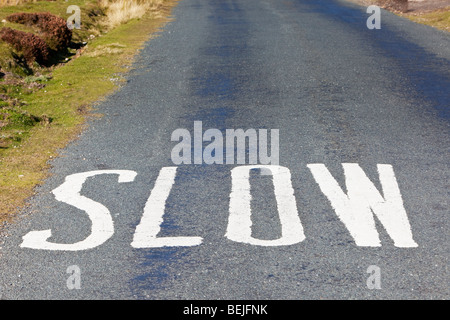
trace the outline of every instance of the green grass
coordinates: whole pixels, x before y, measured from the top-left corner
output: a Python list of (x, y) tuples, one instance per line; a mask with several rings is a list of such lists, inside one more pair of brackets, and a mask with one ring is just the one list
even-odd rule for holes
[[(0, 81), (0, 94), (6, 95), (10, 99), (2, 99), (2, 109), (3, 116), (0, 120), (0, 157), (3, 150), (10, 147), (17, 147), (17, 141), (22, 141), (25, 134), (42, 119), (48, 119), (45, 114), (43, 118), (34, 110), (33, 105), (28, 105), (28, 101), (32, 102), (36, 99), (32, 94), (51, 84), (48, 80), (52, 78), (52, 73), (61, 62), (65, 62), (76, 54), (76, 49), (70, 49), (55, 56), (52, 61), (54, 65), (52, 68), (42, 67), (35, 63), (31, 65), (27, 64), (20, 53), (11, 48), (8, 44), (0, 41), (0, 65), (3, 72), (9, 74)], [(100, 22), (102, 15), (102, 10), (96, 7), (96, 0), (83, 1), (77, 0), (70, 3), (80, 6), (81, 11), (82, 29), (73, 29), (73, 43), (80, 43), (87, 40), (91, 34), (98, 35), (105, 31)], [(6, 21), (6, 17), (13, 13), (20, 12), (49, 12), (65, 18), (69, 16), (66, 12), (68, 5), (65, 1), (43, 1), (36, 3), (31, 2), (18, 6), (9, 6), (0, 8), (0, 21)], [(0, 22), (1, 27), (9, 27), (17, 30), (35, 33), (39, 32), (32, 27), (14, 23)], [(21, 123), (15, 124), (16, 121), (20, 121), (24, 116), (39, 120), (25, 123), (29, 124), (24, 127)], [(16, 88), (20, 86), (24, 87), (22, 91)], [(21, 126), (21, 130), (16, 129), (17, 125)], [(18, 95), (13, 89), (18, 90)], [(45, 88), (44, 92), (50, 92)]]
[[(81, 41), (88, 38), (90, 34), (97, 35), (103, 31), (105, 31), (105, 27), (102, 27), (99, 23), (99, 18), (102, 11), (97, 5), (97, 0), (71, 0), (70, 2), (60, 1), (47, 1), (31, 2), (16, 6), (9, 6), (0, 8), (0, 21), (4, 20), (10, 14), (18, 12), (50, 12), (64, 18), (68, 18), (71, 14), (66, 13), (68, 5), (76, 5), (80, 7), (81, 11), (81, 17), (82, 29), (74, 29), (74, 42)], [(0, 23), (1, 26), (8, 27), (23, 31), (33, 31), (32, 27), (24, 26), (19, 24), (6, 22), (7, 23)]]
[[(166, 22), (167, 18), (157, 18), (147, 15), (139, 20), (133, 20), (106, 33), (100, 33), (94, 40), (90, 41), (82, 54), (77, 58), (47, 70), (37, 68), (33, 73), (18, 78), (19, 85), (2, 85), (0, 80), (0, 93), (4, 91), (16, 105), (5, 108), (6, 117), (13, 118), (10, 124), (0, 128), (0, 136), (10, 134), (9, 143), (0, 144), (0, 220), (6, 220), (14, 216), (14, 212), (25, 204), (25, 200), (33, 194), (34, 187), (40, 183), (47, 175), (48, 161), (58, 155), (57, 151), (75, 138), (82, 128), (87, 117), (95, 115), (95, 105), (118, 87), (112, 79), (125, 72), (136, 54), (150, 35)], [(24, 8), (30, 12), (35, 11), (65, 12), (68, 3), (42, 1), (21, 6), (20, 11)], [(7, 7), (0, 9), (0, 19), (12, 12), (18, 12), (20, 8)], [(176, 1), (168, 1), (162, 10), (163, 16), (167, 17)], [(71, 1), (70, 4), (89, 5), (93, 1)], [(40, 84), (46, 86), (30, 87), (29, 84)]]

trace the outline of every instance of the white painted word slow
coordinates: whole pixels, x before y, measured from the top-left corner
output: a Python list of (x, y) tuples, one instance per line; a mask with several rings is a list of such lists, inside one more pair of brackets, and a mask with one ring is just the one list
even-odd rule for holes
[[(306, 239), (299, 216), (289, 169), (278, 165), (248, 165), (235, 167), (231, 170), (232, 186), (230, 197), (228, 224), (225, 237), (231, 241), (259, 246), (281, 246), (297, 244)], [(376, 188), (357, 163), (343, 163), (347, 193), (343, 191), (324, 164), (311, 164), (307, 165), (320, 189), (330, 202), (332, 207), (358, 246), (377, 247), (381, 245), (374, 218), (376, 216), (394, 242), (394, 246), (408, 248), (419, 246), (413, 239), (410, 225), (392, 166), (387, 164), (377, 164), (383, 196)], [(69, 175), (61, 186), (52, 191), (56, 199), (86, 212), (92, 223), (91, 234), (84, 240), (70, 244), (63, 244), (48, 242), (52, 230), (32, 231), (24, 236), (21, 247), (36, 249), (77, 251), (94, 248), (104, 243), (113, 236), (114, 230), (113, 221), (109, 210), (103, 205), (79, 194), (84, 183), (88, 178), (98, 175), (115, 174), (119, 176), (118, 183), (133, 182), (137, 172), (126, 170), (100, 170)], [(166, 203), (175, 181), (177, 167), (163, 167), (161, 170), (144, 208), (141, 220), (135, 231), (131, 246), (135, 248), (148, 248), (182, 246), (196, 246), (202, 243), (203, 237), (158, 237), (165, 213)], [(281, 235), (278, 239), (266, 240), (254, 238), (252, 234), (252, 219), (250, 183), (250, 170), (259, 169), (263, 174), (272, 176), (274, 190), (281, 229)]]

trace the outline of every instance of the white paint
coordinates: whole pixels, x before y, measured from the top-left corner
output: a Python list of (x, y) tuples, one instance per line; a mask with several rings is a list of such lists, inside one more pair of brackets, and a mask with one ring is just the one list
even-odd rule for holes
[(143, 215), (140, 222), (135, 231), (134, 237), (131, 246), (135, 248), (149, 248), (171, 246), (193, 246), (200, 245), (203, 239), (200, 237), (169, 237), (157, 238), (157, 234), (160, 232), (163, 221), (163, 216), (165, 212), (165, 205), (175, 180), (177, 167), (163, 167), (161, 170), (149, 197), (144, 209)]
[(74, 251), (83, 250), (94, 248), (102, 244), (110, 238), (114, 233), (113, 221), (110, 212), (106, 207), (99, 203), (81, 195), (80, 194), (83, 185), (86, 180), (91, 177), (104, 174), (115, 174), (119, 175), (118, 180), (119, 183), (132, 182), (137, 174), (136, 172), (127, 170), (100, 170), (74, 174), (67, 176), (64, 183), (60, 186), (52, 191), (55, 196), (56, 200), (66, 203), (86, 212), (92, 222), (91, 233), (86, 239), (72, 244), (64, 244), (48, 242), (47, 239), (51, 237), (51, 230), (31, 231), (23, 237), (23, 241), (20, 246), (26, 248), (52, 250)]
[(337, 215), (347, 228), (358, 246), (381, 246), (373, 215), (374, 213), (394, 242), (396, 247), (418, 247), (417, 243), (413, 240), (410, 226), (396, 179), (391, 165), (383, 164), (377, 164), (380, 181), (383, 190), (384, 198), (378, 191), (357, 163), (342, 163), (348, 194), (343, 192), (324, 164), (309, 164), (308, 166), (320, 188), (329, 200)]
[[(232, 169), (232, 187), (229, 210), (230, 212), (227, 230), (225, 235), (228, 239), (239, 242), (263, 246), (275, 246), (290, 245), (298, 243), (305, 239), (302, 225), (299, 218), (289, 169), (284, 167), (272, 165), (253, 165), (249, 166), (240, 166)], [(251, 215), (251, 197), (249, 176), (252, 169), (259, 169), (266, 174), (271, 174), (273, 178), (274, 189), (281, 226), (281, 237), (273, 240), (265, 240), (257, 239), (251, 236), (251, 228), (252, 224)]]

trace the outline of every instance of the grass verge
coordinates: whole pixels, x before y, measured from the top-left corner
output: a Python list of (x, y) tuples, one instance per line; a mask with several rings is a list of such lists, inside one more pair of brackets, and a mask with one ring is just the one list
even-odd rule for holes
[[(45, 87), (38, 90), (27, 91), (25, 86), (8, 86), (9, 96), (20, 97), (22, 115), (30, 115), (30, 119), (38, 119), (31, 125), (25, 126), (30, 120), (25, 117), (23, 127), (17, 126), (18, 133), (16, 141), (6, 147), (0, 146), (0, 223), (11, 220), (17, 210), (25, 205), (26, 199), (33, 195), (35, 187), (41, 183), (48, 176), (49, 160), (58, 155), (58, 150), (64, 147), (80, 133), (87, 118), (93, 115), (94, 105), (118, 88), (117, 77), (128, 70), (135, 56), (152, 34), (166, 23), (172, 7), (176, 4), (176, 0), (167, 0), (158, 9), (157, 14), (148, 14), (139, 19), (135, 19), (117, 27), (105, 34), (101, 34), (88, 44), (80, 56), (51, 70), (51, 76), (30, 76), (29, 82), (45, 82)], [(24, 4), (31, 11), (45, 2)], [(17, 8), (5, 7), (9, 10), (18, 10)], [(4, 12), (0, 11), (0, 19)]]
[[(361, 5), (366, 6), (373, 5), (377, 5), (400, 16), (411, 20), (415, 22), (433, 27), (445, 31), (450, 32), (450, 6), (442, 7), (436, 7), (430, 2), (428, 7), (426, 6), (419, 10), (415, 9), (402, 12), (391, 7), (385, 5), (388, 0), (345, 0)], [(411, 9), (412, 4), (409, 4), (410, 8)]]
[(440, 9), (429, 12), (417, 13), (405, 13), (400, 15), (405, 17), (415, 22), (427, 25), (445, 31), (450, 32), (450, 6), (445, 8)]

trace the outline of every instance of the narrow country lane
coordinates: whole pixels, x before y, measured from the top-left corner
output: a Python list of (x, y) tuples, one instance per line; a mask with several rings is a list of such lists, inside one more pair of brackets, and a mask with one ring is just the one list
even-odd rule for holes
[[(124, 87), (97, 108), (104, 116), (89, 123), (89, 127), (52, 162), (51, 175), (15, 223), (7, 226), (0, 241), (0, 296), (4, 299), (441, 299), (449, 299), (449, 166), (450, 36), (446, 33), (412, 22), (381, 10), (381, 29), (367, 29), (367, 8), (339, 0), (181, 0), (174, 10), (173, 19), (140, 53)], [(249, 135), (248, 149), (238, 144), (241, 133)]]

